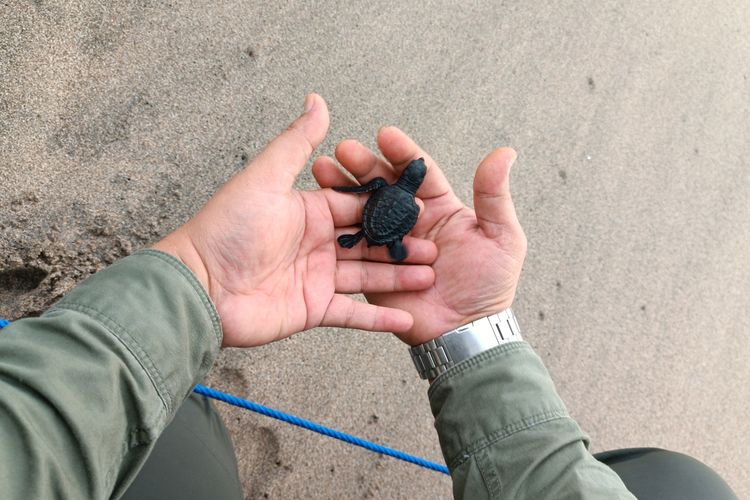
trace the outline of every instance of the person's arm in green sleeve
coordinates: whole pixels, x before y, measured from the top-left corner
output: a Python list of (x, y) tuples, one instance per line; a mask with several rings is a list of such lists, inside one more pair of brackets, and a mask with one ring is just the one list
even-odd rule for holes
[(136, 474), (154, 442), (191, 389), (210, 368), (220, 346), (246, 347), (264, 344), (319, 325), (403, 332), (412, 327), (412, 315), (402, 310), (361, 303), (349, 297), (349, 293), (411, 291), (430, 287), (435, 277), (430, 265), (437, 252), (433, 242), (410, 238), (410, 265), (393, 265), (384, 249), (341, 249), (335, 242), (336, 233), (362, 220), (361, 199), (327, 189), (303, 192), (292, 189), (295, 179), (326, 134), (329, 117), (324, 99), (310, 94), (305, 103), (305, 112), (245, 168), (224, 185), (197, 215), (148, 251), (126, 258), (84, 282), (40, 318), (19, 320), (0, 333), (0, 467), (0, 496), (1, 500), (63, 498), (79, 499), (116, 497)]
[(455, 366), (434, 381), (428, 392), (443, 453), (452, 475), (454, 496), (460, 499), (535, 498), (576, 499), (633, 499), (616, 473), (593, 457), (588, 450), (588, 438), (568, 413), (540, 359), (526, 342), (512, 342), (491, 349)]
[(154, 251), (142, 251), (124, 259), (88, 279), (40, 317), (17, 320), (0, 332), (0, 499), (105, 498), (122, 493), (147, 456), (153, 444), (195, 384), (207, 373), (219, 350), (222, 338), (218, 317), (205, 292), (189, 270), (170, 255)]
[[(567, 413), (543, 365), (526, 343), (516, 342), (498, 347), (456, 366), (437, 378), (429, 392), (442, 449), (453, 479), (455, 496), (472, 500), (486, 498), (633, 498), (616, 474), (590, 456), (585, 435)], [(513, 301), (526, 251), (526, 239), (515, 212), (509, 188), (509, 172), (516, 152), (506, 148), (495, 150), (480, 163), (474, 178), (474, 211), (465, 206), (455, 194), (440, 168), (417, 144), (395, 127), (381, 128), (376, 141), (384, 159), (355, 141), (343, 141), (336, 149), (337, 159), (361, 184), (379, 176), (392, 183), (411, 160), (424, 157), (429, 171), (416, 195), (424, 202), (424, 211), (411, 234), (435, 242), (439, 254), (433, 265), (435, 280), (433, 287), (413, 293), (365, 294), (373, 304), (402, 308), (412, 313), (415, 321), (409, 332), (396, 334), (412, 347), (427, 342), (459, 326), (510, 308)], [(320, 159), (312, 170), (322, 188), (351, 183), (330, 160)]]

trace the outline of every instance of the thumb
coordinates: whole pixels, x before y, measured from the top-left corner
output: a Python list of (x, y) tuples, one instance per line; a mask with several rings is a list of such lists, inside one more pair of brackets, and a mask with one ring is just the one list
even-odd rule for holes
[(251, 163), (247, 169), (262, 175), (267, 186), (284, 191), (291, 189), (296, 177), (303, 168), (314, 150), (318, 147), (325, 137), (329, 126), (329, 114), (325, 100), (320, 96), (314, 93), (308, 95), (305, 100), (303, 113), (283, 132), (272, 141)]
[(487, 236), (494, 238), (503, 231), (503, 226), (520, 226), (511, 197), (509, 177), (510, 169), (517, 156), (515, 151), (510, 148), (499, 148), (487, 155), (478, 166), (473, 185), (474, 206), (477, 217), (478, 223)]

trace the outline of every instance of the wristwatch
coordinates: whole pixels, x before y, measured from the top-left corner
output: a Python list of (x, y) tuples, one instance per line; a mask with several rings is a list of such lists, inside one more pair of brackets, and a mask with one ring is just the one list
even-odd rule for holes
[(468, 324), (461, 326), (425, 343), (410, 348), (411, 357), (421, 378), (432, 380), (453, 366), (482, 352), (506, 343), (522, 340), (520, 330), (516, 318), (511, 309), (507, 309), (502, 312), (478, 319)]

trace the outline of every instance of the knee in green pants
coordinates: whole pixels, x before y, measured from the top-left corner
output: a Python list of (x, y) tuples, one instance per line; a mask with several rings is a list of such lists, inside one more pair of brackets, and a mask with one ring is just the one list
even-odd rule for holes
[(128, 500), (207, 499), (242, 499), (242, 488), (239, 478), (237, 464), (231, 439), (221, 419), (208, 398), (193, 393), (186, 399), (173, 420), (158, 439), (152, 452), (136, 478), (122, 498)]

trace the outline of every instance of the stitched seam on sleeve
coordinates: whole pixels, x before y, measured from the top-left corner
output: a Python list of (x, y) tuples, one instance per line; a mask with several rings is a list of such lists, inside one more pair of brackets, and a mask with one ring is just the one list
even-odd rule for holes
[(428, 390), (428, 397), (432, 395), (442, 384), (468, 371), (476, 368), (485, 361), (490, 359), (503, 357), (519, 351), (533, 352), (531, 346), (521, 340), (516, 342), (512, 342), (495, 347), (459, 363), (451, 368), (435, 380)]
[(493, 466), (493, 461), (489, 458), (485, 448), (484, 448), (475, 452), (474, 459), (475, 463), (483, 481), (490, 498), (498, 498), (502, 492), (503, 486), (502, 482), (497, 471)]
[(508, 425), (500, 429), (489, 434), (483, 438), (471, 444), (449, 461), (449, 468), (452, 470), (462, 464), (477, 452), (517, 433), (551, 421), (562, 419), (569, 419), (566, 409), (559, 409), (542, 412)]
[(197, 279), (192, 271), (180, 261), (173, 256), (162, 251), (151, 249), (145, 249), (134, 253), (133, 255), (141, 255), (153, 257), (167, 264), (171, 267), (179, 272), (181, 276), (187, 280), (203, 305), (213, 327), (213, 331), (219, 346), (221, 346), (223, 335), (220, 319), (217, 311), (214, 305), (203, 286)]
[(52, 310), (58, 310), (65, 309), (81, 313), (87, 315), (101, 324), (117, 339), (136, 360), (143, 369), (151, 381), (164, 406), (168, 413), (171, 413), (174, 401), (172, 396), (168, 390), (160, 372), (148, 354), (137, 341), (124, 328), (111, 318), (95, 309), (85, 305), (69, 302), (54, 306)]

